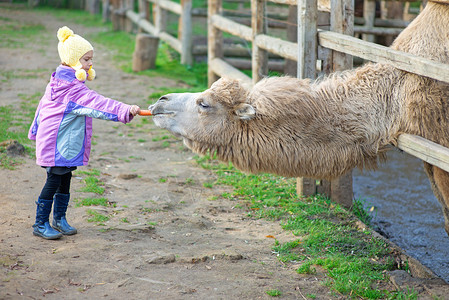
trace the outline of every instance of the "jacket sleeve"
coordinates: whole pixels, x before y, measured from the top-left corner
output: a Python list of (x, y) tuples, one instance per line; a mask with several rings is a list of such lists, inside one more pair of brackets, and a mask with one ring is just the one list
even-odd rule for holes
[(113, 121), (117, 122), (118, 121), (126, 124), (134, 118), (130, 113), (131, 106), (122, 102), (105, 97), (94, 91), (89, 89), (83, 84), (82, 86), (78, 86), (69, 98), (66, 112), (78, 115), (82, 115), (94, 118)]
[(39, 118), (40, 109), (42, 104), (42, 101), (40, 101), (35, 113), (35, 116), (32, 123), (28, 133), (28, 138), (31, 140), (36, 140), (37, 131), (39, 126), (40, 121)]

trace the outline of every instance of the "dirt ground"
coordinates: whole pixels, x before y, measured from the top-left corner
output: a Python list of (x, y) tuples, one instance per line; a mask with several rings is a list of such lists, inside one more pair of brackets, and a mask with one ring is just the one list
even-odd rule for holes
[[(291, 233), (283, 231), (277, 222), (248, 218), (244, 209), (237, 208), (239, 203), (221, 198), (210, 200), (226, 191), (224, 187), (205, 188), (202, 184), (214, 181), (214, 174), (197, 166), (190, 151), (180, 141), (170, 137), (168, 147), (163, 147), (163, 141), (151, 139), (169, 134), (155, 127), (151, 121), (144, 124), (139, 116), (130, 125), (94, 120), (94, 144), (89, 166), (78, 170), (99, 169), (106, 189), (105, 197), (117, 207), (75, 207), (73, 200), (68, 210), (68, 221), (78, 229), (78, 234), (51, 242), (31, 235), (35, 214), (35, 201), (45, 181), (45, 172), (31, 158), (22, 158), (23, 163), (14, 170), (0, 169), (0, 299), (272, 299), (265, 291), (276, 289), (282, 292), (281, 299), (307, 299), (307, 295), (315, 295), (317, 299), (342, 299), (346, 297), (332, 293), (323, 283), (326, 279), (326, 274), (302, 275), (295, 273), (295, 266), (281, 264), (272, 250), (273, 236), (281, 242), (296, 239)], [(0, 65), (2, 70), (16, 74), (16, 78), (1, 81), (0, 105), (20, 106), (20, 95), (31, 95), (44, 90), (50, 75), (58, 63), (56, 30), (65, 24), (84, 36), (99, 29), (64, 22), (51, 16), (29, 11), (8, 10), (0, 7), (0, 24), (9, 18), (46, 26), (45, 38), (41, 41), (25, 40), (20, 48), (0, 48)], [(146, 108), (148, 97), (157, 86), (176, 87), (180, 82), (162, 78), (151, 78), (123, 73), (111, 63), (112, 51), (94, 43), (97, 79), (87, 85), (108, 97)], [(93, 209), (112, 217), (103, 227), (88, 221), (87, 209)], [(71, 199), (84, 198), (93, 195), (81, 192), (83, 175), (72, 178)], [(430, 296), (423, 287), (421, 300)], [(31, 72), (39, 76), (20, 76)]]

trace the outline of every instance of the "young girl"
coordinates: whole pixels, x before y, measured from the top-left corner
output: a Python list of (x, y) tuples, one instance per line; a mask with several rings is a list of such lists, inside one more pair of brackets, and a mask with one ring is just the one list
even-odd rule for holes
[[(59, 40), (58, 51), (62, 63), (52, 75), (44, 95), (40, 101), (28, 135), (31, 140), (36, 140), (36, 163), (47, 170), (47, 180), (36, 202), (37, 208), (33, 234), (46, 239), (57, 239), (64, 235), (72, 235), (77, 233), (76, 229), (68, 224), (66, 218), (66, 212), (70, 196), (70, 184), (73, 170), (78, 166), (87, 165), (91, 147), (92, 125), (92, 118), (129, 123), (140, 111), (140, 107), (133, 105), (131, 106), (121, 102), (107, 98), (88, 88), (85, 84), (85, 80), (93, 80), (96, 72), (92, 69), (93, 57), (93, 47), (89, 42), (80, 36), (73, 33), (67, 26), (58, 29), (57, 36)], [(52, 226), (48, 223), (53, 202), (53, 221)]]

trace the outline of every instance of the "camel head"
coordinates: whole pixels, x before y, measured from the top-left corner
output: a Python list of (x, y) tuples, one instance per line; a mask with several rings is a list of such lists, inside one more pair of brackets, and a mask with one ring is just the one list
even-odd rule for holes
[(182, 137), (186, 146), (196, 152), (203, 154), (209, 150), (215, 150), (216, 148), (229, 143), (229, 138), (224, 132), (233, 133), (240, 125), (240, 123), (253, 119), (256, 113), (254, 107), (247, 103), (247, 92), (240, 84), (237, 80), (222, 78), (213, 84), (210, 89), (199, 93), (175, 93), (164, 95), (154, 104), (149, 107), (153, 116), (153, 120), (157, 126), (168, 130), (177, 136)]

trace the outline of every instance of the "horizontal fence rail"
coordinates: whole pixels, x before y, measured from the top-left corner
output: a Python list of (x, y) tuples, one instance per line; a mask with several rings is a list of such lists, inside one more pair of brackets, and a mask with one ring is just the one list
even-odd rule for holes
[(182, 13), (182, 6), (179, 4), (175, 2), (166, 0), (145, 0), (159, 6), (161, 8), (176, 14), (179, 15), (183, 14)]
[(395, 67), (402, 70), (449, 83), (449, 64), (443, 64), (432, 60), (396, 50), (380, 45), (364, 41), (363, 40), (346, 35), (328, 31), (324, 31), (318, 30), (318, 38), (319, 44), (323, 47), (352, 55), (375, 62), (390, 64)]
[(216, 15), (211, 16), (210, 19), (211, 24), (216, 28), (221, 30), (221, 31), (229, 33), (239, 37), (246, 40), (247, 41), (251, 41), (252, 39), (252, 31), (251, 27), (244, 25), (238, 23), (234, 21), (224, 17), (220, 15), (214, 14)]
[(404, 133), (399, 136), (398, 141), (398, 148), (428, 163), (438, 167), (448, 172), (449, 172), (449, 149), (442, 146), (438, 144), (425, 139), (419, 136)]

